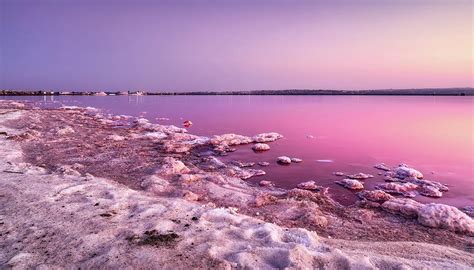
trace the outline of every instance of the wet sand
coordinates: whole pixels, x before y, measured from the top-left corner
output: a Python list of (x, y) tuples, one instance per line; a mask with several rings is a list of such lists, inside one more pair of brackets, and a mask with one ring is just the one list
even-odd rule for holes
[[(464, 214), (454, 213), (463, 220), (461, 224), (442, 223), (438, 226), (422, 226), (418, 217), (387, 211), (383, 204), (365, 200), (349, 207), (340, 205), (324, 190), (283, 189), (250, 185), (241, 178), (258, 172), (221, 162), (218, 156), (233, 150), (233, 143), (247, 142), (246, 136), (208, 138), (192, 135), (177, 127), (155, 125), (140, 119), (128, 119), (124, 117), (105, 117), (92, 108), (39, 109), (23, 103), (1, 102), (2, 150), (2, 251), (0, 263), (6, 266), (38, 265), (131, 266), (163, 265), (168, 268), (205, 267), (227, 268), (232, 267), (295, 268), (318, 267), (338, 269), (346, 267), (399, 268), (405, 265), (417, 268), (473, 268), (473, 220)], [(170, 259), (180, 257), (179, 261)]]

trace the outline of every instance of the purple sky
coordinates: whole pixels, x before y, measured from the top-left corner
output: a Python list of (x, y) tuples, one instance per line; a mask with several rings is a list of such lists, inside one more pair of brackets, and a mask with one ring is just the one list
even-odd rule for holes
[(275, 89), (347, 89), (408, 88), (473, 86), (473, 3), (469, 0), (426, 0), (330, 1), (270, 0), (254, 1), (218, 0), (214, 1), (184, 0), (155, 1), (87, 0), (0, 0), (1, 23), (0, 28), (0, 89), (107, 90), (130, 90), (169, 91)]

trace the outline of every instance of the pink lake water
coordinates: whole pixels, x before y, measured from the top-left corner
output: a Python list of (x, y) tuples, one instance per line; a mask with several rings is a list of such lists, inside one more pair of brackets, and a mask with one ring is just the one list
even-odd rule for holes
[[(194, 124), (188, 129), (190, 133), (209, 136), (217, 134), (234, 133), (250, 136), (259, 133), (272, 131), (284, 134), (284, 139), (271, 143), (271, 151), (255, 154), (248, 145), (238, 147), (238, 151), (229, 154), (224, 160), (259, 161), (269, 161), (271, 166), (263, 168), (268, 174), (247, 180), (255, 184), (262, 180), (272, 180), (278, 187), (291, 188), (304, 181), (313, 180), (323, 186), (327, 186), (341, 204), (354, 203), (356, 195), (333, 182), (342, 178), (332, 175), (338, 170), (349, 174), (361, 172), (373, 174), (374, 178), (365, 180), (366, 189), (373, 189), (376, 184), (385, 182), (373, 165), (382, 162), (392, 167), (404, 163), (421, 171), (426, 179), (438, 181), (449, 185), (450, 191), (445, 193), (443, 198), (438, 199), (418, 196), (414, 199), (423, 202), (438, 202), (458, 206), (474, 205), (474, 97), (391, 96), (109, 96), (105, 97), (91, 96), (68, 96), (36, 97), (0, 97), (35, 101), (42, 106), (55, 106), (59, 104), (97, 107), (107, 113), (137, 116), (141, 115), (155, 123), (181, 125), (184, 120), (191, 120)], [(281, 155), (302, 158), (302, 163), (283, 166), (276, 164), (276, 158)], [(171, 119), (166, 121), (156, 119), (163, 117)], [(308, 135), (315, 137), (309, 140)]]

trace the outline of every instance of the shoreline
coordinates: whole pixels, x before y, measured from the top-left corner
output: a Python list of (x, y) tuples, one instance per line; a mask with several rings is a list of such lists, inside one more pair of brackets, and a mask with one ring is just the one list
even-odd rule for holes
[(326, 96), (330, 95), (353, 96), (474, 96), (474, 88), (464, 87), (454, 87), (452, 88), (431, 88), (409, 89), (383, 89), (361, 90), (350, 90), (310, 89), (255, 90), (231, 91), (198, 91), (176, 92), (171, 91), (163, 92), (139, 91), (54, 91), (32, 90), (0, 90), (0, 96), (105, 96), (128, 95), (135, 95), (139, 96), (152, 95), (170, 96), (181, 95), (208, 95), (244, 95), (267, 96), (278, 95), (290, 96), (321, 95)]
[[(6, 197), (13, 201), (2, 206), (2, 211), (8, 216), (22, 207), (30, 208), (32, 201), (19, 199), (24, 196), (12, 192), (15, 190), (37, 199), (41, 197), (51, 198), (40, 202), (49, 208), (58, 208), (57, 219), (68, 217), (76, 211), (80, 212), (79, 219), (91, 219), (90, 229), (100, 226), (110, 234), (102, 236), (111, 240), (106, 245), (137, 255), (136, 250), (145, 249), (151, 260), (156, 259), (161, 262), (168, 260), (165, 256), (151, 259), (157, 249), (177, 255), (187, 249), (192, 255), (182, 263), (168, 261), (170, 267), (184, 268), (187, 265), (227, 268), (226, 267), (303, 267), (312, 264), (337, 269), (339, 265), (379, 267), (385, 263), (388, 265), (406, 265), (414, 267), (444, 268), (474, 268), (473, 248), (474, 223), (470, 217), (460, 215), (465, 219), (462, 225), (440, 220), (440, 229), (420, 225), (414, 216), (425, 206), (407, 205), (408, 199), (393, 201), (391, 213), (381, 208), (382, 204), (367, 200), (354, 207), (344, 207), (335, 202), (322, 190), (311, 191), (302, 189), (283, 190), (271, 187), (252, 187), (239, 177), (259, 172), (238, 168), (220, 162), (216, 153), (224, 153), (232, 148), (233, 143), (249, 143), (246, 136), (207, 138), (186, 133), (181, 127), (155, 125), (139, 119), (108, 118), (90, 108), (34, 109), (26, 103), (0, 102), (2, 152), (17, 156), (6, 156), (1, 160), (4, 180), (0, 183), (8, 195)], [(35, 254), (38, 250), (33, 247), (33, 255), (18, 257), (22, 253), (11, 251), (1, 256), (0, 265), (16, 263), (15, 257), (22, 262), (40, 256), (32, 261), (38, 264), (51, 255)], [(105, 263), (104, 258), (110, 258), (110, 251), (93, 254), (81, 254), (74, 262), (87, 261), (82, 265), (95, 266)], [(10, 229), (19, 226), (19, 231), (26, 231), (27, 213), (18, 215), (7, 222)], [(99, 213), (92, 201), (105, 199), (110, 206)], [(156, 216), (154, 220), (132, 220), (130, 217), (150, 213)], [(120, 233), (110, 231), (109, 219), (122, 226)], [(73, 209), (62, 203), (70, 211), (66, 213), (55, 198), (71, 202)], [(79, 239), (90, 239), (90, 232), (76, 232)], [(180, 240), (176, 241), (162, 228), (171, 228)], [(177, 209), (171, 214), (165, 211), (157, 213), (157, 208), (169, 207)], [(37, 217), (46, 231), (52, 224)], [(50, 246), (56, 243), (64, 247), (61, 238), (44, 245)], [(427, 251), (413, 255), (413, 246)], [(57, 225), (55, 230), (67, 230), (70, 225)], [(242, 244), (259, 247), (253, 251), (243, 248)], [(269, 258), (283, 257), (274, 266)], [(143, 201), (154, 205), (153, 207), (137, 206)], [(41, 180), (30, 185), (21, 179)], [(203, 255), (204, 261), (198, 262), (192, 256)], [(95, 236), (94, 243), (99, 246), (105, 244)], [(153, 224), (156, 220), (169, 219), (163, 224)], [(127, 265), (128, 260), (119, 259), (121, 266)], [(157, 245), (145, 245), (146, 239)], [(25, 237), (18, 234), (14, 241)], [(434, 262), (429, 262), (423, 258), (430, 257)], [(199, 230), (210, 231), (204, 235)], [(56, 256), (66, 251), (56, 251)], [(186, 220), (179, 223), (171, 220)], [(170, 244), (177, 249), (169, 249)], [(458, 233), (446, 229), (458, 230)]]

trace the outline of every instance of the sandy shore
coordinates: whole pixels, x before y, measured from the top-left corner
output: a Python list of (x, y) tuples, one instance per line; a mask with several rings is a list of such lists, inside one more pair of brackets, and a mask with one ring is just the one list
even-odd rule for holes
[[(254, 169), (245, 169), (220, 162), (217, 155), (232, 151), (231, 145), (255, 141), (244, 136), (206, 138), (192, 135), (177, 127), (153, 125), (141, 119), (102, 115), (92, 108), (69, 108), (45, 110), (18, 103), (2, 102), (0, 108), (0, 261), (1, 268), (70, 268), (125, 267), (179, 269), (202, 268), (248, 268), (403, 269), (474, 269), (472, 221), (467, 215), (454, 211), (455, 222), (448, 218), (438, 226), (423, 226), (416, 217), (387, 211), (378, 204), (365, 202), (356, 206), (344, 207), (336, 203), (323, 190), (315, 191), (296, 189), (288, 191), (272, 187), (254, 187), (241, 179), (258, 172)], [(426, 207), (418, 206), (416, 214), (421, 215)]]

